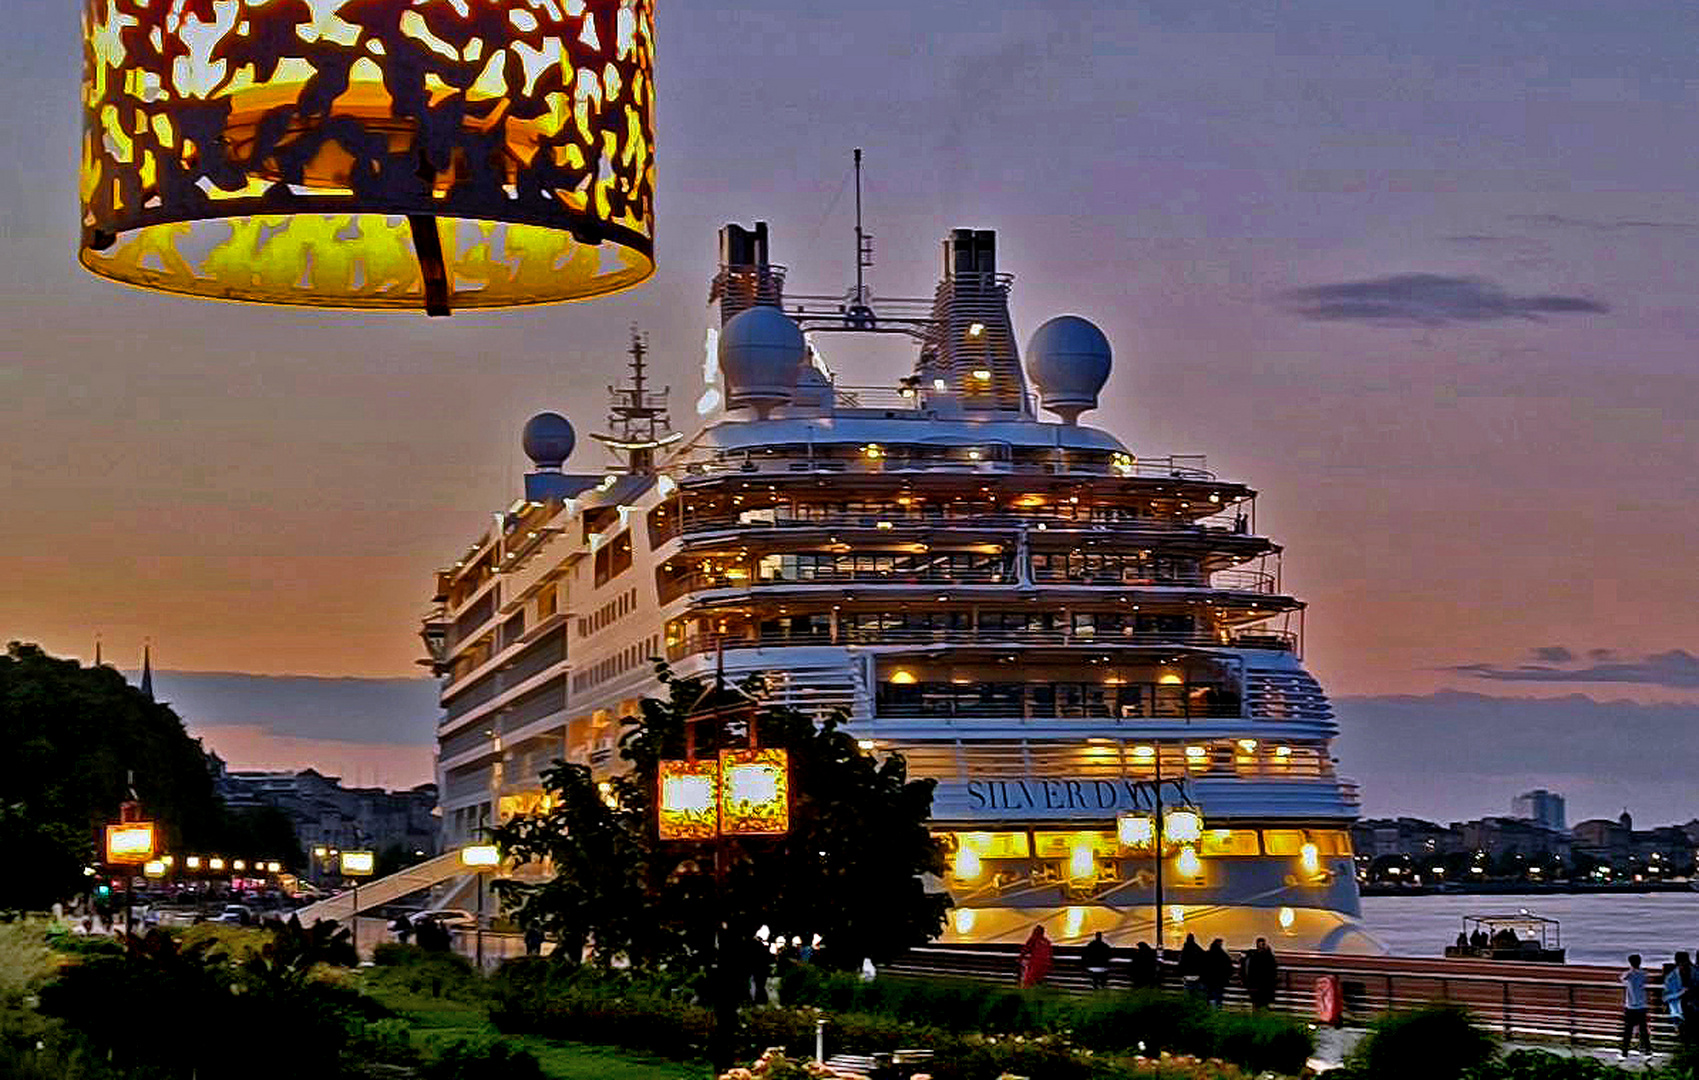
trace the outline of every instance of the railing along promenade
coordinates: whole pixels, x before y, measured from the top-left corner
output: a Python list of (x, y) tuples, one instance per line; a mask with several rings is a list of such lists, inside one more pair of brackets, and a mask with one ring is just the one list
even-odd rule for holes
[[(1315, 1018), (1315, 982), (1324, 975), (1338, 979), (1344, 1026), (1361, 1026), (1383, 1013), (1440, 1001), (1465, 1006), (1484, 1024), (1506, 1039), (1562, 1042), (1571, 1045), (1616, 1043), (1621, 1033), (1623, 991), (1620, 968), (1460, 959), (1277, 952), (1279, 972), (1275, 1009), (1306, 1019)], [(1017, 945), (940, 945), (915, 948), (881, 969), (892, 974), (953, 977), (1005, 983), (1017, 982)], [(1661, 972), (1652, 964), (1646, 978), (1654, 1046), (1668, 1049), (1676, 1033), (1661, 999)], [(1059, 946), (1049, 983), (1070, 992), (1085, 993), (1090, 985), (1075, 948)], [(1110, 987), (1130, 986), (1130, 950), (1118, 950), (1111, 967)], [(1178, 990), (1179, 980), (1171, 968), (1178, 952), (1169, 950), (1163, 986)], [(1249, 1006), (1243, 986), (1235, 979), (1226, 992), (1229, 1002)]]

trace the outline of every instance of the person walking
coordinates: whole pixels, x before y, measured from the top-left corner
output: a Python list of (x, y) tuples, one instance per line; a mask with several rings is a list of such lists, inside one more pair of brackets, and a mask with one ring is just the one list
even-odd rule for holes
[(1043, 984), (1052, 966), (1053, 954), (1052, 943), (1045, 934), (1042, 925), (1035, 925), (1030, 936), (1019, 952), (1020, 974), (1020, 986), (1031, 987)]
[(1131, 965), (1131, 986), (1135, 989), (1154, 989), (1160, 985), (1160, 961), (1157, 953), (1148, 942), (1140, 941), (1134, 949)]
[(1244, 955), (1242, 976), (1253, 1011), (1272, 1008), (1278, 983), (1278, 961), (1265, 937), (1258, 937), (1254, 948)]
[(1637, 1030), (1641, 1053), (1651, 1054), (1646, 989), (1646, 973), (1641, 966), (1641, 955), (1631, 953), (1628, 957), (1629, 968), (1618, 978), (1624, 985), (1623, 1023), (1620, 1056), (1625, 1056), (1630, 1052), (1633, 1035)]
[(542, 927), (538, 924), (533, 923), (525, 928), (523, 937), (526, 956), (540, 956), (545, 937)]
[(1101, 990), (1107, 987), (1112, 956), (1112, 948), (1104, 939), (1101, 931), (1095, 933), (1094, 938), (1081, 949), (1081, 959), (1094, 990)]
[(1675, 953), (1674, 962), (1666, 974), (1663, 985), (1663, 1000), (1669, 1015), (1680, 1028), (1684, 1014), (1684, 997), (1692, 979), (1692, 967), (1688, 954), (1684, 951)]
[(1232, 977), (1234, 966), (1232, 959), (1225, 949), (1223, 939), (1215, 938), (1205, 956), (1203, 979), (1206, 999), (1211, 1006), (1219, 1008), (1224, 1005), (1225, 990)]
[(1204, 992), (1203, 981), (1205, 953), (1193, 934), (1188, 933), (1180, 952), (1178, 970), (1184, 990), (1191, 996), (1202, 996)]

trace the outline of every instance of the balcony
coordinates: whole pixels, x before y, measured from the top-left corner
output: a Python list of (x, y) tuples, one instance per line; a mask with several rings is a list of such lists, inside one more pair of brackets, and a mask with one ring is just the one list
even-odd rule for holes
[(985, 628), (955, 628), (932, 630), (846, 628), (835, 634), (828, 631), (814, 632), (693, 634), (666, 645), (667, 658), (672, 661), (720, 650), (814, 646), (867, 645), (871, 646), (986, 647), (993, 648), (1047, 646), (1098, 649), (1128, 647), (1159, 649), (1176, 646), (1259, 649), (1298, 652), (1298, 636), (1293, 631), (1267, 630), (1235, 632), (1137, 631), (1108, 635), (1072, 633), (1060, 630)]
[(1013, 585), (1017, 580), (1011, 570), (976, 570), (882, 571), (836, 570), (816, 568), (808, 576), (793, 578), (733, 577), (722, 574), (692, 573), (661, 581), (658, 590), (659, 601), (663, 604), (688, 593), (722, 589), (770, 589), (804, 587), (818, 585), (841, 586), (847, 584), (888, 585)]
[[(1166, 479), (1208, 483), (1215, 481), (1202, 455), (1181, 455), (1141, 460), (1123, 454), (1109, 457), (1102, 452), (1043, 448), (1035, 453), (1025, 446), (1018, 455), (1008, 444), (989, 437), (983, 443), (896, 445), (880, 448), (880, 452), (846, 456), (808, 456), (806, 447), (790, 452), (730, 452), (669, 462), (669, 469), (683, 485), (730, 475), (746, 477), (752, 474), (817, 475), (870, 474), (881, 475), (941, 472), (972, 474), (986, 472), (1041, 476), (1072, 475), (1093, 477)], [(880, 392), (877, 388), (856, 388), (851, 392), (872, 396)], [(915, 411), (915, 398), (900, 397), (905, 407)]]
[(1339, 784), (1345, 800), (1355, 799), (1355, 784), (1337, 778), (1326, 758), (1310, 746), (1288, 746), (1286, 755), (1278, 755), (1278, 746), (1260, 746), (1247, 753), (1230, 740), (1191, 742), (1098, 739), (1087, 742), (1054, 742), (1028, 739), (921, 742), (899, 738), (880, 744), (905, 756), (910, 774), (946, 780), (1011, 779), (1045, 776), (1114, 780), (1153, 780), (1156, 775), (1155, 752), (1161, 752), (1161, 773), (1166, 780), (1258, 780)]
[(922, 510), (896, 508), (871, 512), (814, 511), (798, 508), (766, 508), (730, 513), (686, 513), (682, 522), (672, 516), (653, 525), (653, 543), (659, 544), (678, 536), (694, 536), (726, 532), (745, 533), (764, 530), (871, 530), (875, 532), (940, 528), (972, 531), (1008, 533), (1023, 529), (1069, 533), (1111, 533), (1135, 543), (1142, 536), (1154, 543), (1172, 539), (1257, 538), (1249, 532), (1248, 519), (1241, 516), (1214, 515), (1200, 519), (1163, 518), (1133, 514), (1074, 514), (1042, 509), (1027, 510), (1001, 509), (993, 511), (941, 506)]

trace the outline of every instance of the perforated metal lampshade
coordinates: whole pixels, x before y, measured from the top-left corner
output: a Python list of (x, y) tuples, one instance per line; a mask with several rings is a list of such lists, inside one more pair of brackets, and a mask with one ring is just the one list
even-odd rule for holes
[(198, 296), (302, 305), (373, 308), (496, 307), (589, 298), (638, 284), (653, 272), (652, 0), (86, 0), (81, 262), (96, 274), (137, 285)]

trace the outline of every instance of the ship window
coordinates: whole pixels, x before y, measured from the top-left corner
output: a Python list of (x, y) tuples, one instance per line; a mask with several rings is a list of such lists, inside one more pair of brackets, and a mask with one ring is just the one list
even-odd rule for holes
[(1253, 829), (1206, 829), (1203, 834), (1200, 843), (1200, 853), (1207, 856), (1257, 856), (1260, 850), (1257, 831)]
[(1306, 840), (1304, 831), (1296, 829), (1271, 829), (1263, 831), (1263, 843), (1267, 854), (1277, 856), (1298, 856)]
[(1045, 831), (1033, 833), (1034, 853), (1038, 858), (1070, 858), (1075, 848), (1083, 844), (1100, 856), (1114, 857), (1119, 855), (1119, 845), (1115, 832), (1078, 831), (1056, 832)]
[(1028, 858), (1031, 850), (1028, 834), (1023, 831), (975, 832), (942, 833), (938, 835), (948, 849), (954, 850), (964, 848), (972, 850), (984, 858)]
[(1330, 856), (1352, 856), (1352, 849), (1349, 833), (1343, 830), (1307, 830), (1310, 842), (1315, 843), (1319, 854)]

